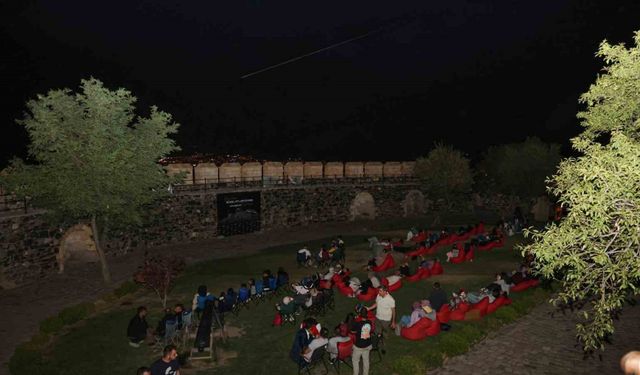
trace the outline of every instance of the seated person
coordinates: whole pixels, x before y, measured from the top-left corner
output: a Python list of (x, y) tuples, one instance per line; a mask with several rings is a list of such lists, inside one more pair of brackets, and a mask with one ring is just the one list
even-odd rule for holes
[(406, 241), (410, 241), (412, 240), (414, 236), (416, 236), (418, 232), (417, 228), (413, 227), (407, 232), (406, 239)]
[(435, 310), (433, 309), (429, 300), (423, 300), (420, 302), (422, 310), (425, 312), (427, 318), (433, 321), (437, 321), (437, 315)]
[(263, 290), (266, 292), (271, 291), (269, 279), (273, 277), (270, 270), (268, 269), (266, 270), (264, 270), (262, 276), (263, 286)]
[(192, 311), (195, 311), (198, 316), (204, 311), (206, 301), (213, 301), (215, 298), (207, 291), (207, 287), (204, 285), (200, 285), (197, 290), (197, 292), (194, 296), (192, 303)]
[[(510, 290), (511, 286), (510, 284), (506, 284), (508, 283), (503, 279), (502, 274), (496, 274), (495, 277), (493, 284), (499, 286), (502, 293), (508, 294)], [(491, 288), (494, 289), (496, 288)]]
[(419, 264), (419, 267), (429, 269), (429, 270), (432, 268), (436, 261), (436, 259), (430, 260), (428, 260), (423, 257), (421, 257), (421, 260)]
[(313, 338), (307, 347), (303, 351), (303, 357), (306, 362), (311, 362), (311, 359), (315, 350), (328, 344), (328, 340), (327, 338), (328, 334), (328, 330), (326, 328), (322, 328), (320, 324), (315, 324), (317, 325), (311, 327), (309, 331), (313, 337)]
[(447, 257), (447, 262), (451, 261), (450, 260), (450, 259), (458, 257), (460, 253), (460, 250), (457, 244), (452, 247), (451, 251), (450, 251), (446, 253)]
[(348, 285), (354, 292), (354, 293), (360, 289), (361, 282), (360, 281), (357, 277), (349, 277), (348, 284)]
[(332, 279), (335, 274), (335, 268), (333, 267), (329, 267), (329, 269), (327, 273), (322, 276), (322, 279), (327, 281), (332, 280)]
[(225, 303), (226, 298), (226, 294), (223, 290), (219, 295), (217, 303), (218, 309), (218, 313), (224, 313), (229, 311), (231, 310), (227, 310), (227, 306)]
[(328, 263), (331, 258), (331, 256), (328, 251), (326, 247), (327, 246), (323, 244), (320, 249), (317, 256), (317, 259), (319, 263)]
[(238, 292), (238, 301), (242, 303), (246, 302), (251, 299), (250, 298), (250, 290), (247, 286), (247, 285), (243, 283), (239, 289)]
[(447, 297), (444, 291), (442, 290), (439, 282), (435, 282), (433, 285), (433, 289), (428, 299), (430, 302), (431, 306), (434, 310), (439, 311), (441, 307), (447, 303)]
[(393, 285), (397, 283), (401, 280), (402, 276), (401, 276), (399, 271), (396, 271), (395, 274), (391, 275), (386, 277), (389, 286)]
[(130, 321), (127, 328), (127, 336), (129, 339), (129, 344), (133, 347), (137, 347), (147, 338), (148, 334), (148, 324), (146, 320), (147, 310), (145, 306), (139, 306), (136, 314)]
[(372, 288), (373, 286), (372, 281), (371, 279), (367, 279), (360, 283), (359, 290), (356, 292), (360, 294), (365, 294), (368, 292), (369, 288)]
[(463, 303), (468, 303), (467, 295), (465, 291), (461, 288), (458, 293), (452, 293), (452, 297), (449, 304), (450, 305), (450, 309), (453, 310), (457, 309), (460, 304)]
[(224, 299), (225, 309), (227, 311), (231, 311), (236, 303), (237, 301), (237, 295), (234, 290), (233, 288), (229, 288), (226, 294)]
[(375, 267), (377, 266), (377, 261), (376, 257), (371, 257), (373, 258), (370, 258), (367, 264), (367, 270), (371, 270)]
[(416, 301), (412, 305), (412, 311), (410, 315), (403, 315), (400, 319), (399, 324), (397, 324), (395, 329), (395, 333), (399, 336), (401, 332), (401, 328), (405, 327), (409, 328), (419, 321), (421, 318), (426, 317), (426, 313), (422, 308), (421, 303)]
[(165, 308), (163, 317), (158, 323), (155, 331), (156, 335), (162, 338), (164, 338), (166, 333), (166, 323), (170, 321), (175, 323), (175, 313), (172, 312), (170, 308)]
[(406, 277), (411, 276), (410, 267), (409, 268), (409, 263), (405, 261), (401, 267), (399, 268), (399, 272), (401, 276)]
[(310, 251), (308, 249), (306, 245), (305, 247), (304, 247), (297, 251), (296, 259), (298, 263), (305, 266), (310, 264), (310, 262), (312, 255)]
[(493, 301), (493, 297), (492, 293), (490, 293), (488, 289), (484, 288), (483, 288), (478, 292), (469, 292), (467, 295), (467, 299), (469, 303), (474, 304), (479, 302), (483, 299), (487, 297), (489, 298), (489, 302), (492, 303)]
[(285, 296), (282, 300), (282, 304), (276, 304), (276, 308), (281, 314), (286, 316), (290, 316), (296, 312), (297, 308), (296, 304), (293, 298), (289, 296)]
[(288, 284), (289, 282), (289, 276), (287, 272), (285, 271), (283, 267), (279, 267), (277, 273), (277, 287), (280, 287)]
[(183, 314), (185, 311), (184, 306), (181, 304), (176, 304), (173, 311), (176, 323), (177, 323), (177, 329), (182, 329), (183, 325)]
[(255, 282), (255, 279), (251, 278), (250, 277), (248, 284), (248, 286), (250, 293), (251, 298), (253, 298), (257, 293)]
[(369, 272), (368, 274), (368, 278), (371, 283), (371, 286), (374, 288), (379, 288), (381, 284), (381, 283), (377, 276), (373, 272)]
[(309, 288), (303, 285), (296, 283), (292, 283), (294, 284), (291, 284), (292, 289), (294, 290), (296, 294), (301, 295), (305, 295), (309, 293)]
[(353, 313), (349, 313), (344, 321), (339, 324), (335, 329), (336, 336), (333, 337), (328, 340), (327, 351), (330, 355), (330, 360), (334, 362), (338, 354), (338, 350), (337, 347), (338, 343), (350, 341), (349, 333), (354, 320)]

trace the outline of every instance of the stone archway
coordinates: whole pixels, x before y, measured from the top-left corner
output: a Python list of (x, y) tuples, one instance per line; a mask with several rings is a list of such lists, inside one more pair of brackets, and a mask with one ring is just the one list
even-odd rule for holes
[(373, 197), (370, 193), (364, 191), (358, 193), (353, 200), (350, 207), (350, 221), (361, 219), (375, 219), (375, 213), (376, 209), (375, 205), (375, 201)]
[(423, 215), (426, 211), (426, 207), (424, 195), (418, 190), (410, 190), (407, 194), (402, 204), (405, 218), (406, 217)]
[(67, 261), (71, 260), (74, 262), (82, 263), (95, 262), (99, 260), (98, 257), (93, 239), (93, 231), (87, 224), (77, 224), (66, 230), (60, 241), (59, 249), (56, 258), (59, 268), (60, 273), (64, 272), (64, 268)]

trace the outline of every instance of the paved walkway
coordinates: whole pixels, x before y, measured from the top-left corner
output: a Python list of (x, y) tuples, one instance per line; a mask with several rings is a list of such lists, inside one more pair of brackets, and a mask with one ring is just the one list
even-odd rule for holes
[[(13, 289), (0, 291), (0, 305), (3, 313), (0, 322), (0, 336), (4, 345), (0, 345), (0, 374), (8, 374), (7, 363), (17, 345), (28, 340), (39, 331), (39, 321), (57, 313), (65, 307), (87, 301), (94, 301), (98, 296), (107, 292), (130, 278), (144, 258), (144, 250), (140, 249), (127, 255), (109, 259), (113, 282), (112, 286), (104, 285), (98, 263), (88, 264), (83, 267), (68, 266), (64, 274), (60, 275), (56, 274)], [(347, 223), (325, 224), (286, 230), (274, 230), (220, 239), (169, 245), (152, 249), (154, 254), (165, 253), (179, 254), (189, 264), (208, 259), (217, 259), (252, 254), (269, 247), (329, 237), (339, 234), (348, 235), (368, 235), (368, 229), (374, 223), (364, 223)]]
[(575, 374), (585, 375), (598, 374), (609, 375), (622, 374), (619, 365), (620, 358), (630, 350), (640, 350), (640, 306), (628, 307), (620, 319), (615, 325), (616, 331), (612, 342), (602, 354), (602, 362), (598, 358), (583, 360), (581, 349), (575, 346), (575, 320), (568, 311), (566, 316), (557, 312), (553, 318), (550, 315), (552, 308), (548, 303), (535, 308), (531, 313), (514, 323), (501, 328), (498, 332), (472, 348), (467, 354), (452, 358), (440, 369), (429, 371), (429, 375), (484, 375), (507, 374), (530, 375), (560, 375)]

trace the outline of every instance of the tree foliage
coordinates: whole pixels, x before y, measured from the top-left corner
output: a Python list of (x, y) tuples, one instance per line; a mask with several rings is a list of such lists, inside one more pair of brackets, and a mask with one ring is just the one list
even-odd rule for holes
[(607, 64), (602, 74), (580, 99), (587, 107), (579, 116), (586, 130), (572, 141), (575, 149), (581, 152), (581, 156), (564, 160), (549, 183), (549, 189), (569, 212), (562, 222), (551, 224), (543, 230), (528, 230), (526, 234), (535, 240), (522, 249), (535, 254), (537, 271), (544, 277), (559, 279), (562, 287), (553, 302), (580, 306), (581, 321), (577, 326), (577, 336), (587, 353), (603, 348), (608, 336), (614, 332), (613, 319), (622, 309), (626, 298), (637, 293), (640, 282), (640, 144), (638, 137), (640, 104), (640, 33), (636, 33), (634, 47), (615, 46), (603, 41), (598, 53)]
[(416, 159), (415, 174), (422, 182), (429, 194), (436, 199), (444, 199), (448, 204), (452, 204), (452, 200), (470, 192), (473, 181), (469, 158), (468, 160), (460, 151), (448, 146), (438, 144), (429, 153), (426, 157)]
[(130, 92), (122, 88), (112, 91), (104, 87), (101, 81), (92, 78), (81, 82), (79, 93), (73, 93), (70, 89), (53, 90), (28, 102), (25, 117), (18, 122), (27, 129), (30, 139), (29, 152), (30, 164), (18, 159), (13, 160), (1, 182), (6, 188), (21, 197), (29, 197), (35, 206), (46, 209), (51, 218), (57, 221), (68, 221), (88, 220), (92, 222), (97, 249), (102, 261), (105, 280), (109, 278), (106, 262), (100, 246), (98, 226), (105, 230), (107, 222), (112, 225), (140, 222), (142, 208), (165, 194), (170, 180), (156, 161), (178, 148), (168, 136), (177, 132), (178, 125), (172, 122), (171, 116), (151, 106), (148, 117), (136, 116), (134, 112), (136, 99)]
[(479, 180), (483, 181), (484, 189), (493, 192), (497, 192), (507, 195), (512, 195), (524, 198), (531, 198), (544, 195), (546, 190), (545, 182), (556, 170), (561, 159), (560, 152), (560, 145), (546, 143), (537, 138), (528, 138), (523, 142), (502, 145), (492, 147), (487, 150), (479, 167)]
[(166, 257), (157, 256), (153, 257), (146, 257), (143, 264), (134, 275), (134, 281), (154, 291), (160, 300), (164, 307), (166, 307), (167, 297), (176, 279), (180, 273), (185, 267), (185, 263), (183, 259), (174, 256)]

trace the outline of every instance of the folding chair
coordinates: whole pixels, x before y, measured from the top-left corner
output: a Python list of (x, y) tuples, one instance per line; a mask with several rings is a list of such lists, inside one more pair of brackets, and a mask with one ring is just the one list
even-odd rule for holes
[(320, 364), (324, 366), (325, 371), (324, 374), (328, 374), (328, 369), (326, 361), (324, 357), (326, 352), (326, 347), (324, 346), (318, 348), (314, 350), (311, 357), (310, 362), (303, 361), (298, 363), (298, 375), (299, 375), (306, 371), (307, 375), (311, 375), (311, 370)]
[(189, 339), (192, 330), (194, 326), (194, 319), (193, 321), (194, 314), (190, 309), (189, 311), (183, 311), (182, 316), (182, 329), (177, 331), (176, 335), (178, 340), (182, 346), (186, 346), (186, 344)]
[(177, 343), (178, 335), (177, 322), (172, 320), (167, 320), (165, 323), (165, 333), (163, 337), (155, 336), (155, 342), (153, 348), (154, 351), (162, 351), (165, 346), (171, 344), (176, 345)]
[(265, 299), (265, 295), (264, 286), (262, 280), (258, 280), (255, 284), (256, 293), (253, 297), (254, 303), (258, 304)]
[(334, 368), (336, 373), (340, 374), (340, 364), (342, 363), (350, 368), (352, 367), (347, 360), (347, 359), (351, 358), (353, 351), (353, 341), (349, 339), (349, 341), (337, 343), (337, 348), (338, 352), (336, 358), (333, 363)]
[(296, 321), (296, 307), (294, 302), (291, 302), (287, 304), (276, 304), (276, 309), (280, 312), (282, 319), (282, 326), (288, 323), (295, 325)]

